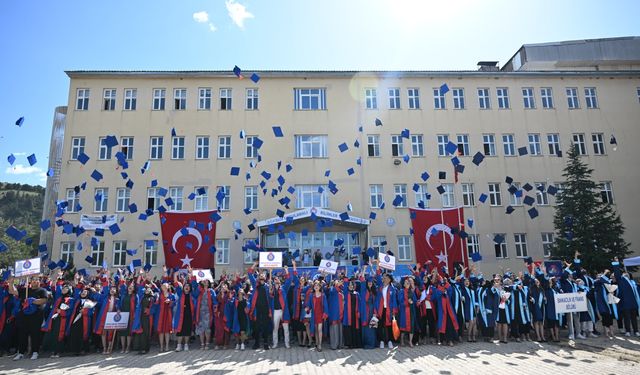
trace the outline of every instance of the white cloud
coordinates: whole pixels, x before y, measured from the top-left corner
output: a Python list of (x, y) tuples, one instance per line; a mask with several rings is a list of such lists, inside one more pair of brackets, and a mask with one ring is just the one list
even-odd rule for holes
[(209, 22), (209, 25), (208, 23), (210, 31), (213, 32), (217, 31), (217, 28), (213, 23)]
[(44, 172), (41, 168), (33, 166), (27, 166), (20, 164), (16, 164), (12, 167), (7, 167), (5, 171), (5, 173), (10, 174), (20, 175), (33, 174), (43, 174)]
[(201, 12), (197, 12), (193, 13), (193, 18), (196, 22), (201, 23), (205, 23), (209, 21), (209, 16), (207, 12), (205, 11), (199, 11)]
[(226, 0), (225, 2), (228, 13), (231, 18), (236, 25), (241, 28), (244, 28), (244, 21), (249, 18), (254, 18), (253, 14), (247, 11), (245, 6), (236, 2), (235, 0)]

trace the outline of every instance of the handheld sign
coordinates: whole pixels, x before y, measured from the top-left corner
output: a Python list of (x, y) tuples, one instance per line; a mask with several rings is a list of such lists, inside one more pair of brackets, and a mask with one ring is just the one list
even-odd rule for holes
[(128, 328), (129, 318), (129, 312), (107, 312), (104, 327), (105, 330), (119, 330)]
[(41, 262), (41, 258), (32, 258), (34, 259), (29, 259), (16, 261), (15, 266), (15, 271), (14, 273), (16, 277), (28, 276), (40, 273)]
[(338, 262), (337, 262), (330, 260), (322, 260), (318, 268), (318, 272), (324, 272), (330, 274), (336, 274), (338, 265)]
[(266, 252), (259, 252), (259, 267), (264, 268), (282, 268), (282, 252), (274, 252), (268, 251)]
[(582, 312), (588, 310), (587, 303), (587, 293), (561, 293), (555, 295), (555, 305), (556, 313), (563, 313)]
[(208, 280), (213, 283), (213, 278), (210, 270), (208, 269), (196, 269), (198, 270), (193, 270), (193, 274), (195, 275), (197, 283), (203, 280)]
[(385, 253), (380, 252), (378, 255), (379, 265), (380, 267), (388, 270), (395, 271), (396, 266), (395, 257)]

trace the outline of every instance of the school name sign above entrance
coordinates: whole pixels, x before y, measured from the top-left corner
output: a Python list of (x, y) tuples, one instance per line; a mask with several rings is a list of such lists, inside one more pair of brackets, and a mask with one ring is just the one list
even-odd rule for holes
[(349, 215), (348, 220), (342, 220), (340, 216), (341, 214), (337, 212), (326, 209), (313, 207), (300, 210), (287, 214), (282, 217), (275, 217), (258, 222), (256, 226), (261, 227), (286, 222), (288, 218), (295, 220), (311, 217), (313, 215), (319, 218), (321, 218), (347, 222), (355, 224), (366, 225), (370, 224), (369, 220), (356, 217)]

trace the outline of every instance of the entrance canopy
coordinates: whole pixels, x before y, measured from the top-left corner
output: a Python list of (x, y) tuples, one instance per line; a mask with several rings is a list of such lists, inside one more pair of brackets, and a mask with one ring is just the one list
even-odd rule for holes
[(309, 208), (303, 209), (287, 214), (282, 217), (278, 216), (257, 222), (258, 228), (280, 223), (287, 222), (287, 219), (296, 221), (297, 220), (314, 217), (334, 220), (342, 222), (369, 226), (370, 221), (368, 220), (349, 215), (348, 220), (342, 220), (340, 213), (326, 209), (313, 207)]

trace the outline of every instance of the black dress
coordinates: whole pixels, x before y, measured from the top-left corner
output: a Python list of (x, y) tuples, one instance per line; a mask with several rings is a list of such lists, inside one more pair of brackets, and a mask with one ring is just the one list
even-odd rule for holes
[(192, 329), (193, 323), (191, 304), (191, 297), (189, 294), (185, 294), (185, 303), (183, 308), (182, 323), (181, 331), (176, 335), (182, 337), (187, 337), (191, 336)]
[[(351, 307), (350, 317), (351, 325), (343, 325), (343, 334), (345, 346), (352, 348), (362, 348), (362, 336), (360, 327), (360, 323), (357, 318), (357, 302), (359, 297), (357, 293), (350, 293), (351, 299), (350, 303)], [(348, 310), (343, 312), (348, 315)]]

